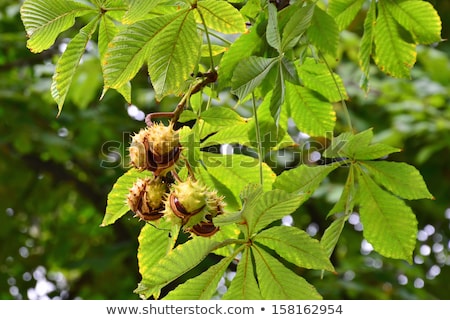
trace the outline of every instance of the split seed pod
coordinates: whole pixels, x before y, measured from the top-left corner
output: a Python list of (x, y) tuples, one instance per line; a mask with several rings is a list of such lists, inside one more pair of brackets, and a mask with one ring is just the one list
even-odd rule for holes
[(147, 221), (152, 221), (161, 218), (163, 214), (164, 204), (163, 199), (167, 191), (167, 185), (158, 177), (151, 179), (152, 178), (138, 179), (130, 190), (127, 199), (127, 203), (132, 211), (141, 219)]
[(200, 182), (188, 178), (185, 182), (180, 182), (174, 185), (171, 193), (165, 202), (165, 209), (164, 213), (167, 218), (183, 226), (183, 230), (202, 236), (211, 236), (220, 229), (211, 222), (213, 218), (222, 212), (223, 205), (222, 198), (217, 196), (216, 191), (210, 191)]
[(178, 132), (174, 130), (172, 125), (166, 126), (162, 124), (155, 124), (151, 126), (140, 130), (137, 134), (132, 137), (132, 141), (129, 150), (131, 164), (135, 167), (142, 170), (149, 170), (153, 172), (155, 176), (164, 175), (172, 169), (173, 169), (179, 157), (181, 151), (181, 147), (179, 140)]

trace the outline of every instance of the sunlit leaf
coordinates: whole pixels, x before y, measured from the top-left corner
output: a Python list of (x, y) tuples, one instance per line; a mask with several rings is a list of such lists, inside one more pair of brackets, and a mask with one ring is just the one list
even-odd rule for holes
[(290, 115), (300, 130), (312, 136), (326, 136), (328, 133), (333, 131), (336, 119), (336, 115), (331, 104), (310, 90), (301, 86), (297, 86), (287, 82), (286, 85), (286, 99), (285, 104), (289, 107)]
[(98, 45), (100, 57), (102, 60), (108, 48), (108, 45), (112, 40), (119, 30), (115, 23), (105, 14), (106, 15), (102, 15), (102, 16), (99, 27), (98, 38)]
[(363, 226), (363, 235), (374, 248), (377, 252), (386, 257), (398, 259), (403, 259), (411, 263), (412, 261), (412, 254), (416, 244), (417, 226), (417, 221), (415, 216), (411, 209), (402, 200), (380, 188), (368, 175), (361, 170), (359, 170), (358, 180), (359, 184), (358, 195), (361, 221)]
[(69, 43), (66, 49), (58, 61), (55, 72), (53, 76), (53, 81), (51, 87), (52, 96), (58, 105), (59, 113), (61, 112), (63, 105), (71, 84), (77, 67), (84, 53), (87, 44), (96, 30), (99, 21), (98, 17), (90, 21), (85, 27), (83, 27), (80, 31)]
[(395, 77), (406, 78), (410, 78), (410, 70), (414, 65), (416, 61), (416, 55), (415, 44), (410, 42), (406, 41), (400, 32), (399, 26), (392, 16), (388, 2), (383, 1), (378, 3), (378, 15), (374, 29), (374, 39), (376, 56), (375, 57), (375, 61), (380, 70), (389, 75)]
[(208, 29), (210, 28), (226, 34), (242, 33), (246, 31), (245, 21), (241, 13), (233, 6), (229, 3), (225, 1), (211, 0), (206, 0), (197, 2), (197, 8), (198, 12), (202, 15), (204, 23)]
[(390, 12), (396, 21), (400, 24), (414, 36), (416, 43), (425, 44), (429, 44), (441, 41), (441, 19), (431, 3), (424, 1), (398, 1), (388, 0), (387, 2)]
[(244, 206), (242, 212), (242, 216), (246, 222), (249, 234), (257, 232), (271, 223), (295, 211), (306, 199), (301, 195), (288, 193), (282, 190), (275, 189), (265, 192), (260, 196), (251, 201), (247, 201)]
[(433, 195), (429, 192), (421, 174), (416, 168), (406, 163), (391, 162), (385, 161), (366, 161), (362, 163), (374, 177), (377, 182), (382, 185), (390, 191), (402, 198), (412, 200), (426, 198), (433, 199)]
[(306, 232), (297, 228), (288, 226), (275, 226), (262, 231), (255, 236), (253, 240), (264, 245), (269, 248), (274, 250), (277, 254), (286, 260), (300, 267), (311, 269), (334, 271), (334, 267), (329, 260), (326, 252), (322, 247), (318, 240), (314, 239)]
[(332, 254), (340, 237), (346, 221), (347, 221), (347, 216), (342, 215), (338, 218), (332, 222), (330, 226), (326, 228), (320, 242), (321, 242), (322, 246), (326, 252), (329, 258)]
[(295, 192), (299, 194), (303, 194), (307, 197), (311, 196), (320, 184), (328, 175), (331, 172), (340, 166), (339, 162), (332, 163), (334, 164), (323, 166), (315, 166), (301, 165), (293, 169), (282, 172), (275, 180), (274, 187), (289, 192)]
[(181, 14), (177, 13), (177, 17), (174, 19), (156, 34), (149, 50), (148, 65), (148, 70), (153, 87), (155, 91), (156, 99), (160, 100), (165, 96), (169, 94), (180, 94), (184, 86), (185, 81), (193, 71), (196, 66), (201, 46), (201, 41), (193, 15), (191, 11), (183, 11)]
[(201, 274), (193, 278), (189, 279), (185, 282), (181, 284), (169, 293), (163, 300), (210, 300), (216, 291), (219, 282), (228, 266), (233, 260), (235, 256), (228, 256), (209, 268)]
[(64, 1), (56, 0), (26, 0), (21, 7), (21, 18), (28, 36), (27, 46), (32, 52), (37, 53), (47, 49), (53, 44), (60, 33), (68, 29), (74, 25), (76, 17), (95, 11), (93, 7), (77, 2), (68, 0)]
[(360, 43), (359, 58), (359, 63), (360, 67), (363, 72), (360, 83), (361, 87), (367, 92), (369, 88), (369, 79), (370, 65), (370, 61), (373, 51), (373, 45), (375, 29), (376, 19), (376, 2), (372, 0), (366, 17), (364, 21), (364, 32)]
[(257, 278), (263, 299), (272, 300), (305, 300), (322, 299), (321, 295), (317, 292), (315, 288), (304, 279), (296, 274), (291, 270), (286, 267), (279, 261), (263, 250), (263, 249), (256, 246), (252, 246), (252, 250), (255, 260), (257, 272)]
[(226, 293), (224, 294), (223, 299), (240, 300), (262, 300), (261, 294), (258, 285), (256, 281), (255, 269), (252, 262), (251, 252), (249, 248), (245, 248), (243, 252), (242, 256), (238, 264), (236, 274), (231, 283)]
[(129, 193), (129, 189), (131, 188), (138, 178), (144, 178), (148, 176), (145, 172), (141, 172), (135, 169), (131, 169), (118, 178), (108, 195), (106, 208), (106, 212), (102, 222), (101, 226), (106, 226), (111, 224), (128, 212), (130, 209), (127, 203), (127, 196)]
[(131, 24), (140, 20), (144, 18), (148, 13), (152, 9), (164, 0), (128, 0), (128, 9), (122, 19), (122, 23), (127, 24)]
[(329, 0), (328, 12), (335, 20), (338, 25), (340, 30), (343, 30), (349, 26), (361, 8), (365, 1), (366, 0)]

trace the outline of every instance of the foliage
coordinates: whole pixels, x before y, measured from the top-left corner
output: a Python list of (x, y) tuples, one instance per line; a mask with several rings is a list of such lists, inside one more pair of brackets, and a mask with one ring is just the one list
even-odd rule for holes
[[(186, 239), (182, 232), (177, 240), (168, 236), (168, 221), (162, 220), (153, 227), (145, 224), (139, 237), (138, 260), (142, 280), (136, 291), (144, 297), (160, 297), (159, 291), (195, 267), (212, 252), (223, 258), (198, 276), (189, 279), (167, 294), (166, 299), (211, 299), (223, 272), (238, 259), (236, 276), (224, 297), (230, 299), (282, 299), (321, 298), (319, 292), (295, 271), (300, 268), (335, 271), (329, 259), (340, 238), (344, 225), (355, 209), (360, 212), (364, 236), (380, 254), (386, 257), (406, 260), (411, 263), (418, 229), (415, 215), (405, 201), (432, 197), (418, 171), (405, 163), (386, 161), (388, 156), (401, 150), (382, 143), (373, 143), (373, 130), (353, 131), (344, 101), (348, 98), (347, 87), (327, 62), (338, 56), (339, 32), (348, 26), (364, 5), (365, 1), (331, 1), (328, 9), (318, 3), (299, 1), (285, 8), (269, 4), (249, 1), (238, 10), (228, 2), (206, 0), (174, 6), (169, 2), (152, 2), (92, 1), (92, 5), (69, 1), (59, 5), (50, 1), (24, 1), (20, 12), (29, 37), (28, 46), (34, 53), (48, 49), (60, 33), (73, 26), (76, 18), (86, 23), (72, 39), (57, 64), (51, 92), (61, 111), (85, 48), (96, 32), (104, 82), (103, 98), (107, 99), (109, 89), (115, 89), (131, 103), (130, 83), (145, 63), (157, 100), (170, 99), (171, 94), (184, 95), (176, 110), (181, 110), (180, 120), (195, 122), (180, 129), (183, 158), (178, 174), (183, 178), (187, 175), (194, 176), (226, 198), (225, 212), (212, 220), (221, 230), (210, 238), (195, 237)], [(431, 5), (422, 1), (386, 1), (371, 2), (365, 21), (359, 56), (363, 88), (369, 90), (370, 60), (371, 55), (381, 71), (396, 77), (409, 77), (416, 58), (416, 45), (440, 41), (440, 19)], [(345, 173), (343, 192), (327, 216), (333, 220), (319, 242), (297, 227), (275, 226), (274, 222), (303, 208), (328, 177), (338, 171)], [(292, 119), (300, 131), (314, 137), (327, 139), (321, 150), (323, 163), (303, 163), (293, 169), (276, 174), (267, 159), (268, 154), (298, 146), (291, 136), (288, 119)], [(132, 180), (152, 174), (132, 169), (118, 179), (110, 194), (103, 225), (110, 225), (128, 212), (124, 204)], [(231, 108), (211, 106), (221, 91), (230, 91), (239, 98), (239, 104), (251, 106), (252, 114), (246, 118)], [(247, 150), (247, 155), (221, 155), (211, 152), (219, 144), (238, 144)], [(340, 110), (350, 129), (333, 137), (337, 119), (335, 110)], [(217, 69), (217, 84), (210, 83), (206, 75)], [(226, 34), (243, 34), (229, 42)], [(193, 89), (200, 88), (207, 97), (206, 101)], [(252, 22), (247, 32), (244, 21)]]

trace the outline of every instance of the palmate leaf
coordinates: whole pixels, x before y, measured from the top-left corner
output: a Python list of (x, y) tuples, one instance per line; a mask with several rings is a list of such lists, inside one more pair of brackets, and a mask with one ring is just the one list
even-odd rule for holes
[(76, 17), (92, 12), (95, 12), (95, 8), (75, 1), (45, 0), (25, 0), (20, 10), (22, 20), (28, 37), (27, 46), (32, 52), (37, 53), (47, 49), (53, 44), (60, 33), (68, 29), (74, 25)]
[(233, 109), (225, 107), (218, 106), (214, 107), (208, 109), (201, 113), (201, 118), (207, 123), (212, 126), (217, 127), (231, 126), (238, 125), (245, 123), (244, 119), (235, 111)]
[(267, 247), (274, 250), (277, 254), (286, 260), (300, 267), (311, 269), (334, 271), (334, 268), (328, 258), (327, 252), (323, 248), (318, 240), (311, 238), (311, 236), (304, 231), (294, 227), (284, 226), (276, 226), (262, 231), (253, 237), (253, 241), (262, 244)]
[(262, 300), (261, 292), (260, 291), (256, 279), (255, 270), (252, 262), (251, 251), (248, 247), (243, 252), (237, 268), (236, 274), (231, 283), (229, 288), (222, 298), (225, 300), (229, 299), (232, 300)]
[(372, 245), (377, 252), (386, 257), (405, 260), (412, 264), (412, 254), (416, 244), (417, 224), (416, 218), (410, 207), (407, 206), (402, 200), (383, 190), (373, 181), (369, 175), (360, 168), (358, 170), (358, 181), (359, 185), (358, 194), (361, 221), (363, 225), (363, 235)]
[(122, 19), (122, 23), (127, 24), (131, 24), (138, 21), (143, 19), (148, 13), (151, 9), (155, 8), (155, 7), (164, 0), (128, 0), (128, 9)]
[(84, 53), (87, 44), (96, 30), (100, 17), (98, 16), (92, 20), (84, 27), (80, 31), (69, 43), (57, 63), (55, 72), (53, 76), (53, 81), (51, 87), (51, 92), (52, 96), (58, 105), (59, 113), (61, 112), (63, 105), (71, 84), (77, 67)]
[(242, 212), (242, 218), (246, 221), (248, 236), (262, 229), (271, 223), (282, 218), (287, 215), (295, 211), (306, 199), (301, 195), (288, 193), (282, 190), (275, 189), (265, 192), (249, 201), (244, 204)]
[(402, 36), (398, 25), (393, 17), (390, 9), (389, 2), (383, 1), (378, 1), (378, 15), (374, 29), (375, 57), (375, 62), (380, 69), (383, 72), (394, 77), (405, 78), (410, 78), (410, 70), (416, 62), (416, 56), (415, 43), (407, 42)]
[(326, 136), (326, 134), (333, 131), (336, 119), (336, 115), (332, 105), (316, 94), (312, 91), (304, 87), (294, 85), (288, 82), (286, 84), (286, 97), (285, 106), (289, 108), (290, 115), (300, 130), (311, 136)]
[(118, 28), (111, 18), (106, 14), (102, 15), (99, 27), (98, 38), (98, 46), (100, 58), (102, 61), (104, 56), (107, 51), (108, 45), (111, 42), (118, 32), (119, 30)]
[(197, 32), (197, 28), (193, 13), (190, 9), (180, 14), (156, 35), (149, 50), (149, 56), (147, 61), (149, 74), (155, 93), (156, 99), (160, 100), (165, 96), (169, 94), (181, 94), (185, 81), (193, 71), (197, 63), (201, 46), (201, 40), (200, 36)]
[(210, 267), (204, 272), (196, 277), (192, 278), (181, 284), (173, 290), (168, 293), (169, 294), (162, 299), (164, 300), (209, 300), (217, 290), (217, 286), (224, 273), (229, 265), (234, 260), (235, 256), (231, 255), (223, 259), (216, 264)]
[[(141, 286), (148, 289), (146, 291), (154, 292), (156, 289), (166, 285), (188, 271), (196, 266), (212, 251), (220, 244), (211, 238), (201, 237), (194, 237), (194, 238), (182, 244), (177, 246), (166, 254), (163, 259), (159, 259), (158, 262), (140, 272), (142, 276)], [(145, 294), (145, 292), (140, 291), (141, 294)]]
[(257, 278), (263, 299), (270, 300), (305, 300), (322, 299), (321, 295), (317, 292), (315, 288), (304, 279), (296, 274), (258, 246), (254, 245), (251, 248), (255, 261), (257, 273)]
[(423, 1), (398, 1), (388, 0), (386, 4), (387, 4), (390, 12), (396, 21), (412, 34), (417, 44), (429, 44), (441, 41), (441, 20), (437, 12), (429, 2)]
[(329, 54), (336, 57), (338, 48), (339, 38), (339, 29), (334, 19), (324, 11), (320, 8), (316, 6), (311, 22), (311, 24), (308, 29), (307, 34), (310, 41), (321, 51)]
[(361, 8), (365, 1), (366, 0), (329, 0), (328, 12), (335, 20), (341, 31), (348, 27), (355, 17)]
[(127, 197), (130, 188), (131, 188), (138, 178), (144, 178), (148, 176), (145, 172), (141, 172), (133, 168), (132, 168), (118, 178), (108, 195), (105, 215), (102, 222), (101, 226), (106, 226), (111, 224), (128, 212), (130, 209), (127, 203)]
[(229, 34), (242, 33), (246, 31), (245, 21), (241, 13), (233, 6), (229, 3), (225, 1), (211, 0), (207, 0), (203, 1), (197, 1), (197, 10), (204, 19), (199, 22), (205, 23), (207, 28), (210, 28), (225, 34)]
[(387, 189), (398, 196), (405, 199), (412, 200), (426, 198), (433, 199), (433, 195), (429, 192), (421, 174), (416, 168), (408, 164), (404, 163), (381, 161), (365, 161), (361, 163), (374, 177), (378, 184), (382, 185)]
[(232, 92), (236, 94), (240, 99), (240, 100), (244, 100), (257, 86), (261, 84), (269, 72), (279, 59), (275, 58), (267, 58), (263, 57), (251, 56), (243, 59), (236, 65), (236, 69), (233, 73), (232, 82)]

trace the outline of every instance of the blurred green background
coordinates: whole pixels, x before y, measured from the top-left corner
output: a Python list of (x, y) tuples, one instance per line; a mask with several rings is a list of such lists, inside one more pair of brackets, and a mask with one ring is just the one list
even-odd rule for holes
[[(133, 291), (140, 280), (137, 265), (137, 237), (142, 224), (129, 214), (111, 226), (100, 227), (105, 208), (107, 195), (117, 178), (127, 170), (126, 150), (130, 135), (143, 127), (143, 115), (156, 110), (170, 110), (176, 102), (167, 99), (157, 106), (144, 69), (133, 80), (133, 99), (136, 106), (129, 107), (118, 94), (109, 91), (101, 102), (102, 81), (95, 43), (90, 44), (76, 76), (61, 116), (56, 118), (57, 108), (49, 92), (55, 61), (76, 28), (71, 29), (60, 37), (52, 48), (38, 55), (29, 52), (19, 13), (20, 4), (16, 1), (0, 0), (0, 299), (139, 299)], [(373, 127), (377, 140), (404, 149), (390, 159), (412, 164), (420, 170), (436, 201), (423, 200), (410, 202), (419, 222), (419, 231), (413, 265), (379, 256), (363, 238), (358, 214), (352, 215), (332, 259), (339, 274), (326, 274), (322, 279), (320, 273), (303, 270), (304, 275), (326, 299), (450, 299), (450, 259), (450, 46), (445, 41), (435, 46), (418, 48), (418, 61), (412, 72), (412, 79), (394, 79), (383, 75), (374, 68), (371, 77), (371, 91), (366, 95), (359, 87), (360, 72), (356, 66), (363, 11), (350, 29), (342, 34), (341, 56), (337, 68), (346, 85), (350, 98), (348, 104), (355, 127), (358, 131)], [(343, 180), (338, 172), (327, 180), (310, 201), (291, 217), (295, 225), (305, 229), (314, 236), (319, 238), (329, 223), (325, 218), (342, 187)], [(450, 36), (450, 1), (431, 1), (443, 20), (442, 39)], [(224, 94), (221, 103), (234, 105), (233, 98)], [(279, 160), (283, 163), (289, 157), (287, 153)]]

